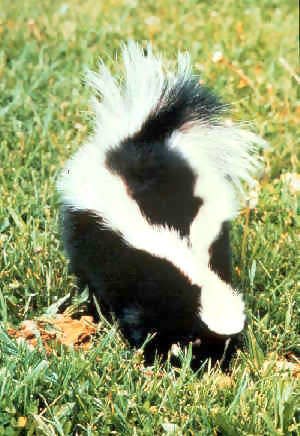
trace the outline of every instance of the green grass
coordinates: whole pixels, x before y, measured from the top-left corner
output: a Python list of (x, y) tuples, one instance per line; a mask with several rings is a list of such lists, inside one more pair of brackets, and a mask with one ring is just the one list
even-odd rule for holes
[[(297, 2), (293, 0), (218, 0), (214, 2), (190, 0), (182, 1), (165, 0), (160, 2), (131, 0), (81, 1), (16, 1), (0, 0), (0, 245), (2, 253), (0, 260), (0, 435), (30, 434), (47, 435), (89, 434), (156, 435), (164, 434), (191, 435), (280, 435), (297, 434), (297, 399), (299, 405), (299, 384), (291, 372), (281, 372), (273, 362), (289, 353), (297, 353), (299, 322), (296, 285), (299, 278), (296, 249), (296, 198), (283, 174), (297, 172), (296, 146), (300, 109), (296, 102), (296, 81), (281, 59), (295, 71), (297, 60)], [(172, 61), (178, 50), (190, 49), (196, 72), (228, 102), (233, 102), (233, 119), (252, 121), (257, 132), (270, 142), (271, 148), (265, 152), (265, 171), (260, 183), (259, 203), (256, 208), (241, 215), (234, 224), (235, 284), (245, 291), (249, 317), (245, 349), (233, 360), (231, 378), (226, 378), (216, 369), (193, 374), (188, 366), (189, 352), (183, 358), (183, 369), (177, 370), (157, 362), (151, 371), (143, 368), (141, 352), (127, 349), (114, 327), (102, 326), (93, 348), (86, 353), (59, 349), (49, 357), (42, 348), (33, 351), (9, 338), (5, 332), (7, 326), (42, 314), (50, 304), (75, 288), (74, 279), (67, 274), (67, 263), (61, 246), (58, 227), (58, 199), (55, 189), (55, 179), (63, 163), (86, 137), (91, 128), (88, 90), (82, 82), (86, 68), (95, 68), (100, 56), (111, 65), (113, 56), (121, 41), (128, 39), (149, 40)], [(212, 62), (213, 55), (219, 49), (223, 54), (222, 62)], [(114, 64), (113, 69), (117, 75), (119, 66)]]

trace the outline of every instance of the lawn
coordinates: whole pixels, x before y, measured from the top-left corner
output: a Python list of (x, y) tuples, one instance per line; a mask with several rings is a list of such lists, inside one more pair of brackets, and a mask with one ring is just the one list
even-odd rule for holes
[[(296, 104), (298, 7), (296, 0), (217, 0), (213, 2), (196, 0), (165, 0), (160, 2), (131, 0), (82, 1), (34, 0), (0, 0), (0, 366), (0, 435), (36, 434), (41, 435), (97, 434), (146, 435), (296, 435), (299, 431), (299, 372), (295, 363), (299, 357), (299, 291), (299, 264), (297, 260), (296, 214), (297, 132), (299, 137), (300, 106)], [(183, 367), (179, 370), (158, 362), (151, 368), (144, 368), (142, 350), (129, 350), (116, 329), (102, 322), (92, 348), (88, 351), (70, 350), (58, 345), (50, 355), (41, 345), (33, 350), (6, 335), (8, 327), (42, 315), (48, 307), (66, 294), (75, 291), (75, 279), (69, 275), (59, 233), (59, 202), (54, 185), (59, 171), (65, 161), (87, 136), (92, 127), (89, 104), (90, 92), (83, 81), (86, 68), (96, 69), (100, 55), (119, 75), (119, 65), (112, 62), (121, 43), (129, 38), (144, 41), (149, 40), (172, 61), (179, 50), (190, 50), (196, 74), (228, 102), (232, 103), (232, 119), (250, 122), (254, 130), (270, 143), (270, 147), (264, 153), (264, 170), (252, 196), (259, 195), (241, 212), (233, 227), (235, 285), (245, 292), (249, 320), (243, 348), (233, 360), (230, 375), (206, 366), (194, 374), (189, 367), (190, 352), (182, 352)]]

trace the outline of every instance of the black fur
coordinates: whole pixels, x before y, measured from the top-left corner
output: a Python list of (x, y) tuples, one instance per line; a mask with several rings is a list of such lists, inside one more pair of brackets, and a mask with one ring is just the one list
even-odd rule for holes
[(204, 123), (208, 123), (213, 124), (225, 107), (210, 89), (200, 85), (198, 78), (194, 77), (188, 78), (179, 78), (170, 90), (166, 84), (163, 90), (160, 101), (157, 108), (152, 112), (144, 123), (141, 129), (131, 138), (134, 142), (151, 144), (157, 141), (161, 142), (167, 139), (175, 130), (183, 128), (183, 126), (194, 121), (200, 120)]
[(232, 265), (231, 258), (230, 235), (230, 222), (226, 222), (222, 225), (220, 233), (216, 240), (212, 244), (209, 251), (210, 255), (210, 265), (212, 270), (218, 274), (221, 279), (230, 284), (232, 281)]
[[(190, 285), (189, 280), (185, 277), (169, 262), (155, 257), (144, 251), (130, 247), (123, 241), (119, 235), (104, 227), (96, 216), (91, 212), (77, 212), (65, 209), (65, 244), (71, 256), (72, 269), (81, 279), (81, 285), (87, 284), (90, 288), (103, 302), (105, 306), (117, 316), (123, 329), (125, 329), (129, 340), (136, 345), (140, 345), (145, 340), (147, 333), (161, 332), (161, 336), (165, 336), (170, 344), (193, 331), (200, 299), (200, 288)], [(139, 312), (140, 322), (130, 325), (124, 321), (124, 313), (131, 309)], [(140, 341), (135, 341), (130, 328), (138, 329), (141, 333)], [(160, 292), (163, 287), (164, 293)]]
[(124, 180), (128, 189), (129, 194), (133, 197), (138, 204), (142, 212), (152, 224), (165, 224), (178, 230), (183, 237), (189, 235), (189, 228), (199, 209), (202, 204), (202, 200), (193, 194), (196, 177), (192, 170), (185, 160), (176, 152), (168, 150), (164, 144), (157, 142), (149, 144), (147, 143), (138, 143), (134, 141), (129, 141), (124, 143), (119, 147), (108, 152), (107, 155), (107, 166)]

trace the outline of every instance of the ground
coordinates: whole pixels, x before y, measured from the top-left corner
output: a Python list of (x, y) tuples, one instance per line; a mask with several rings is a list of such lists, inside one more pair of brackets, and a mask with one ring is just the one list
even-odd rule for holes
[[(298, 273), (296, 250), (296, 190), (299, 183), (296, 153), (300, 108), (296, 103), (298, 14), (296, 0), (226, 0), (210, 2), (192, 0), (155, 2), (148, 0), (65, 1), (27, 0), (20, 2), (0, 0), (0, 244), (2, 252), (0, 266), (0, 435), (30, 434), (49, 435), (87, 434), (158, 435), (162, 434), (191, 435), (278, 435), (297, 434), (297, 404), (299, 389), (296, 366), (299, 325), (296, 305)], [(180, 371), (158, 362), (151, 368), (144, 368), (141, 350), (129, 350), (115, 329), (102, 322), (92, 347), (87, 352), (58, 345), (52, 353), (40, 346), (33, 349), (7, 336), (8, 329), (22, 321), (43, 315), (51, 305), (75, 288), (75, 281), (69, 274), (59, 235), (58, 198), (55, 189), (55, 180), (63, 163), (87, 136), (92, 126), (89, 105), (90, 92), (83, 82), (86, 68), (95, 69), (100, 56), (119, 74), (118, 65), (112, 62), (121, 42), (128, 39), (149, 40), (172, 61), (179, 50), (190, 50), (196, 74), (232, 105), (231, 118), (251, 122), (253, 129), (269, 142), (270, 148), (263, 153), (265, 165), (248, 203), (234, 224), (233, 231), (235, 285), (245, 292), (249, 320), (243, 349), (233, 361), (229, 376), (206, 367), (195, 375), (189, 368), (189, 351), (183, 357), (183, 367)]]

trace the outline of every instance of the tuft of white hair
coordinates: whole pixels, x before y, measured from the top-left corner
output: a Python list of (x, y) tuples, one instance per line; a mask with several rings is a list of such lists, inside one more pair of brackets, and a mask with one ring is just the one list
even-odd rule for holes
[(123, 45), (122, 54), (125, 72), (123, 84), (118, 84), (101, 60), (99, 67), (99, 73), (89, 72), (87, 76), (87, 80), (90, 85), (101, 98), (101, 102), (96, 98), (93, 99), (93, 105), (96, 117), (95, 141), (99, 140), (99, 146), (104, 150), (117, 146), (123, 140), (133, 135), (138, 132), (149, 115), (155, 108), (160, 100), (163, 91), (165, 76), (161, 59), (153, 54), (150, 43), (147, 48), (147, 55), (145, 55), (141, 47), (136, 43), (132, 41), (127, 45)]

